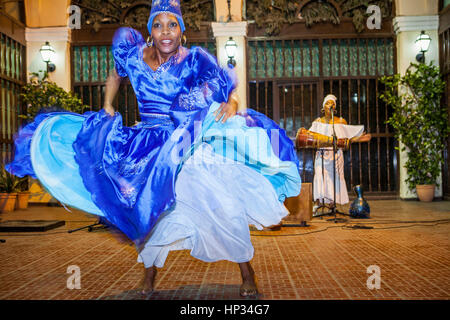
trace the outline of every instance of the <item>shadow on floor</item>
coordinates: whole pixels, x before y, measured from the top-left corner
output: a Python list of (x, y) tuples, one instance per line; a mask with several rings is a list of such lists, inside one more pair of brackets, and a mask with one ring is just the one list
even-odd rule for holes
[(104, 296), (99, 300), (258, 300), (264, 298), (263, 294), (259, 294), (254, 297), (241, 297), (239, 294), (240, 285), (206, 284), (208, 285), (187, 285), (181, 286), (176, 289), (168, 290), (159, 290), (157, 289), (153, 292), (147, 295), (142, 295), (138, 289), (131, 290), (127, 290), (115, 295)]

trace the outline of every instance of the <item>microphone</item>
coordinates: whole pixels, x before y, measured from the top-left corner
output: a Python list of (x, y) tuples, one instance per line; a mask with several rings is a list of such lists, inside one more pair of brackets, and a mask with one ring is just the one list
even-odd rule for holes
[(332, 110), (332, 114), (335, 114), (337, 112), (336, 105), (334, 102), (331, 108)]

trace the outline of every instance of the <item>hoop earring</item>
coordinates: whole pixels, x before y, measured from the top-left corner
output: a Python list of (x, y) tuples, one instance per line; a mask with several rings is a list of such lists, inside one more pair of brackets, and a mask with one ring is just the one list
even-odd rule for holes
[(185, 46), (187, 42), (187, 39), (185, 35), (182, 35), (181, 40), (180, 41), (182, 46)]
[(147, 45), (148, 47), (152, 47), (154, 45), (153, 40), (150, 36), (147, 38)]

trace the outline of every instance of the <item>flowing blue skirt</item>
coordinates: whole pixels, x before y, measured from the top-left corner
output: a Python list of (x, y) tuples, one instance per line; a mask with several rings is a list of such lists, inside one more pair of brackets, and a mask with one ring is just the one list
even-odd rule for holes
[(226, 260), (238, 263), (246, 262), (252, 259), (254, 251), (250, 238), (249, 225), (253, 225), (260, 230), (264, 226), (277, 225), (288, 213), (282, 202), (279, 201), (275, 190), (265, 177), (253, 169), (239, 162), (221, 156), (214, 152), (212, 146), (207, 143), (202, 143), (195, 151), (194, 155), (186, 161), (178, 174), (175, 189), (177, 196), (175, 206), (162, 214), (159, 218), (138, 256), (138, 262), (144, 263), (146, 268), (153, 266), (162, 267), (170, 251), (175, 250), (190, 250), (191, 256), (206, 262)]
[[(213, 102), (201, 123), (194, 141), (187, 139), (183, 150), (165, 149), (171, 139), (185, 139), (175, 131), (173, 123), (165, 118), (142, 122), (133, 127), (124, 127), (119, 113), (112, 117), (103, 111), (86, 113), (82, 115), (68, 112), (53, 112), (37, 116), (34, 122), (23, 128), (15, 138), (15, 159), (6, 169), (20, 176), (28, 174), (38, 178), (47, 191), (62, 203), (102, 217), (124, 232), (133, 240), (140, 240), (139, 248), (143, 249), (138, 259), (147, 266), (163, 264), (169, 250), (190, 249), (193, 256), (206, 261), (228, 260), (238, 262), (249, 261), (253, 253), (249, 234), (248, 223), (260, 228), (278, 223), (287, 213), (283, 204), (284, 198), (299, 195), (301, 182), (298, 170), (298, 162), (293, 145), (271, 120), (250, 109), (246, 115), (232, 117), (224, 123), (215, 121), (214, 111), (220, 106)], [(152, 212), (155, 203), (165, 198), (171, 187), (175, 190), (175, 202), (166, 201), (159, 212)], [(168, 162), (177, 162), (175, 180), (167, 182)]]

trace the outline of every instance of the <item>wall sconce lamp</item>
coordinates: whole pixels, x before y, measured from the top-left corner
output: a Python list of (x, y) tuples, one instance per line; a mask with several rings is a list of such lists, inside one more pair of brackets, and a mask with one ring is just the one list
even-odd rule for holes
[(237, 45), (235, 41), (231, 36), (227, 42), (226, 41), (225, 48), (226, 52), (229, 59), (227, 64), (231, 64), (233, 67), (236, 66), (236, 62), (234, 59), (236, 52)]
[(415, 41), (416, 48), (420, 51), (420, 53), (416, 55), (416, 60), (420, 63), (424, 63), (425, 61), (425, 54), (428, 50), (431, 40), (430, 36), (426, 34), (425, 35), (425, 31), (421, 31), (421, 33)]
[(43, 60), (47, 65), (47, 72), (51, 72), (55, 71), (56, 67), (52, 62), (55, 56), (55, 51), (48, 41), (46, 41), (46, 43), (41, 47), (40, 52), (41, 56)]

